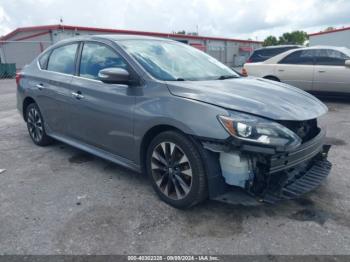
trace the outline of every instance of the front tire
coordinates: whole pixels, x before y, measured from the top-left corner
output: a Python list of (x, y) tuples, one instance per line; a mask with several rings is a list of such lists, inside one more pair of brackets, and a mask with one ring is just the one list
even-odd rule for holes
[(50, 144), (54, 141), (45, 133), (44, 121), (39, 108), (36, 103), (31, 103), (26, 109), (26, 118), (27, 128), (30, 136), (33, 142), (37, 145), (41, 146), (45, 146)]
[(147, 173), (154, 189), (158, 195), (163, 201), (176, 208), (187, 208), (197, 204), (205, 200), (208, 195), (207, 182), (205, 166), (201, 156), (199, 145), (181, 133), (173, 131), (166, 131), (156, 136), (151, 142), (147, 150), (146, 163)]

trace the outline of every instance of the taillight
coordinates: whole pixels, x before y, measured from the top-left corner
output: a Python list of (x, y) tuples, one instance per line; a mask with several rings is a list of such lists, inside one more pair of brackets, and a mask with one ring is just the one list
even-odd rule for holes
[(17, 86), (19, 86), (19, 83), (21, 78), (21, 74), (20, 73), (16, 73), (16, 78), (15, 76)]
[(246, 69), (244, 68), (242, 68), (241, 72), (242, 76), (247, 77), (248, 75), (248, 73)]

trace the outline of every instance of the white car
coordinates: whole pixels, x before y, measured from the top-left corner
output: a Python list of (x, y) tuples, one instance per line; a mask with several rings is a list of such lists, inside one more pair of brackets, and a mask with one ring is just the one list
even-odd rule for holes
[(279, 81), (289, 84), (307, 91), (330, 93), (350, 93), (350, 49), (343, 47), (319, 46), (302, 48), (287, 51), (260, 63), (246, 63), (242, 70), (242, 74), (250, 76), (260, 77), (272, 80)]

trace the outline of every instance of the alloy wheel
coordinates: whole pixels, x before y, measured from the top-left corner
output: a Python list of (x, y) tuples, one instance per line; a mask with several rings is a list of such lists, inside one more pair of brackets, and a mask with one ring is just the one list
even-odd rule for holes
[(43, 131), (44, 133), (43, 126), (43, 122), (41, 118), (40, 114), (37, 109), (33, 107), (34, 108), (30, 108), (27, 119), (28, 129), (31, 137), (32, 137), (35, 142), (39, 142), (43, 137)]
[(152, 175), (155, 182), (158, 187), (163, 194), (168, 197), (172, 199), (177, 200), (185, 198), (189, 193), (191, 189), (192, 185), (192, 170), (191, 165), (188, 158), (184, 152), (179, 146), (172, 142), (162, 142), (155, 147), (152, 154), (151, 163)]

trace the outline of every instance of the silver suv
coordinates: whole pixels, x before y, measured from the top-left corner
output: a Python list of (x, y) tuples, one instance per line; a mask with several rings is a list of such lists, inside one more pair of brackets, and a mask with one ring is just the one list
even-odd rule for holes
[(108, 35), (80, 37), (61, 42), (46, 50), (17, 76), (17, 105), (27, 125), (30, 136), (35, 144), (42, 146), (50, 144), (55, 139), (126, 167), (148, 175), (155, 190), (162, 200), (177, 208), (190, 207), (208, 198), (229, 202), (256, 200), (271, 202), (298, 197), (318, 186), (329, 173), (331, 165), (326, 159), (329, 146), (323, 144), (324, 132), (318, 126), (316, 119), (327, 112), (326, 106), (313, 96), (288, 85), (267, 80), (240, 77), (233, 71), (213, 58), (192, 47), (172, 40), (137, 36)]

